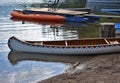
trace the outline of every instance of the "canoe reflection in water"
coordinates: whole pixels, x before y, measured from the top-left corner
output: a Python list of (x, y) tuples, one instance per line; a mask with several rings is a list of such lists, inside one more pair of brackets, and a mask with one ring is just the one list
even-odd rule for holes
[(14, 51), (16, 52), (10, 51), (12, 52), (9, 52), (8, 58), (11, 64), (13, 65), (17, 64), (17, 62), (28, 60), (40, 61), (49, 62), (57, 62), (66, 63), (70, 63), (75, 64), (79, 62), (79, 63), (83, 63), (90, 60), (96, 56), (89, 56), (85, 55), (83, 56), (79, 56), (75, 55), (77, 56), (67, 55), (52, 55), (42, 54), (34, 53), (20, 52)]

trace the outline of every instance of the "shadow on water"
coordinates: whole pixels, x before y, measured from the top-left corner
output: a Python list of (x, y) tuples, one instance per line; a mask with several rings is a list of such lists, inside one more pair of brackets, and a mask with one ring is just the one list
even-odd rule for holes
[(18, 62), (23, 61), (29, 60), (32, 61), (32, 60), (35, 61), (40, 61), (49, 62), (53, 62), (68, 63), (72, 63), (73, 64), (77, 62), (82, 63), (83, 63), (90, 60), (95, 57), (97, 56), (95, 55), (96, 56), (92, 55), (93, 56), (85, 55), (79, 55), (81, 56), (77, 55), (56, 55), (42, 54), (34, 53), (20, 52), (11, 52), (13, 51), (9, 52), (8, 57), (9, 62), (13, 65), (16, 65)]

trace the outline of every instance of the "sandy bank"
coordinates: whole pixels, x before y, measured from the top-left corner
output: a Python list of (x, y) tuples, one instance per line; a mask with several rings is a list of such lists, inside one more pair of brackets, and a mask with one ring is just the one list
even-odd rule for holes
[[(118, 54), (111, 54), (103, 55), (99, 55), (93, 58), (92, 59), (81, 64), (77, 64), (77, 66), (72, 68), (73, 69), (69, 69), (67, 73), (63, 74), (47, 79), (37, 83), (120, 83), (120, 53), (116, 53)], [(80, 68), (82, 65), (83, 69)]]

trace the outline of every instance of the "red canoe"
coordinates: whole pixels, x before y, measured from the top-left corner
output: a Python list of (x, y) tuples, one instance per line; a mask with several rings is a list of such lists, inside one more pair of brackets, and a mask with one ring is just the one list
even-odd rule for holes
[(40, 14), (24, 14), (20, 11), (12, 11), (11, 14), (12, 17), (18, 19), (32, 21), (52, 21), (61, 22), (65, 21), (66, 18), (62, 16), (56, 15)]

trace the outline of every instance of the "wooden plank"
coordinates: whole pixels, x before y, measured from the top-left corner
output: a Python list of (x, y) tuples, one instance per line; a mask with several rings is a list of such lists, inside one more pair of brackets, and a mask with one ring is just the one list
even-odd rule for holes
[(28, 10), (31, 11), (29, 10), (34, 11), (40, 12), (38, 11), (43, 12), (51, 13), (58, 14), (63, 14), (76, 15), (81, 15), (89, 13), (85, 11), (75, 11), (63, 9), (58, 9), (55, 11), (48, 11), (48, 8), (32, 8)]
[(67, 40), (66, 42), (65, 40), (65, 45), (68, 46)]
[(106, 40), (108, 39), (104, 39), (107, 44), (110, 45), (110, 43)]
[(115, 18), (120, 18), (120, 16), (116, 15), (101, 15), (89, 14), (84, 14), (84, 16), (96, 16), (110, 18), (108, 17)]

